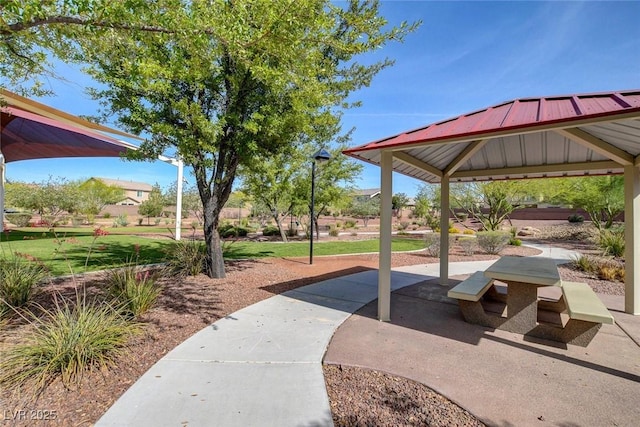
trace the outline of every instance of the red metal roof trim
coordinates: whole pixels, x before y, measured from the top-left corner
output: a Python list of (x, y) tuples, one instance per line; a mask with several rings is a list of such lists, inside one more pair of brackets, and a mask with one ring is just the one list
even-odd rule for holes
[(387, 148), (422, 142), (433, 142), (472, 136), (480, 136), (496, 132), (522, 129), (587, 119), (593, 119), (627, 113), (640, 112), (640, 89), (615, 92), (519, 99), (453, 118), (400, 134), (368, 143), (357, 147), (345, 150), (345, 154), (378, 149)]

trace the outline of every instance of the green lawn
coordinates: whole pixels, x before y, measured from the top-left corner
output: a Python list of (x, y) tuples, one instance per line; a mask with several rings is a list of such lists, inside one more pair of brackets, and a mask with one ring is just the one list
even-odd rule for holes
[[(7, 257), (14, 253), (24, 257), (35, 257), (46, 265), (54, 276), (111, 268), (124, 265), (128, 260), (137, 259), (140, 264), (164, 262), (166, 248), (174, 242), (169, 239), (157, 239), (127, 234), (116, 234), (128, 229), (109, 229), (109, 235), (94, 237), (92, 229), (82, 228), (59, 229), (53, 232), (43, 228), (14, 230), (0, 235), (0, 256)], [(224, 244), (225, 259), (273, 257), (305, 257), (309, 255), (309, 242), (294, 242), (290, 243), (229, 241)], [(378, 238), (369, 240), (347, 241), (314, 242), (314, 256), (378, 252), (379, 244)], [(393, 251), (407, 251), (424, 249), (423, 239), (401, 238), (394, 238), (392, 244)], [(143, 227), (132, 227), (136, 233)]]

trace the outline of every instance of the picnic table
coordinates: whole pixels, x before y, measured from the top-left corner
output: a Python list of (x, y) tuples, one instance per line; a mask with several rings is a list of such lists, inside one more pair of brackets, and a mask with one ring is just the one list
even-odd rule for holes
[[(477, 272), (450, 290), (447, 296), (457, 299), (464, 317), (467, 322), (535, 337), (585, 346), (591, 341), (603, 323), (613, 323), (613, 318), (604, 305), (586, 283), (562, 282), (554, 259), (540, 257), (525, 257), (503, 256), (483, 272)], [(482, 302), (486, 298), (500, 299), (500, 294), (495, 287), (495, 281), (503, 282), (507, 287), (506, 302), (506, 315), (487, 313)], [(557, 313), (564, 313), (568, 319), (557, 324), (548, 324), (539, 320), (540, 308)], [(563, 295), (555, 301), (541, 301), (538, 296), (539, 287), (560, 287)]]

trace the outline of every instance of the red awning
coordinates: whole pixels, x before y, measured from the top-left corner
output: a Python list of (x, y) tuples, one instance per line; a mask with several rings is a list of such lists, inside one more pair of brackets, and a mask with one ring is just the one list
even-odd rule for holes
[(93, 130), (28, 112), (18, 108), (8, 106), (0, 107), (1, 115), (0, 149), (4, 156), (6, 162), (31, 159), (70, 157), (118, 157), (128, 149), (136, 148), (134, 146)]

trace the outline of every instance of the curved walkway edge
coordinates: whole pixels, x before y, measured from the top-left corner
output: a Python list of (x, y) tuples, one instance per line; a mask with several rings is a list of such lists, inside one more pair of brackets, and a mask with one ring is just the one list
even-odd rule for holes
[[(102, 426), (333, 426), (332, 418), (322, 370), (322, 359), (336, 329), (357, 310), (377, 298), (377, 269), (316, 283), (277, 295), (242, 309), (208, 326), (185, 341), (162, 358), (121, 396), (95, 425)], [(438, 265), (421, 264), (392, 270), (392, 287), (393, 291), (437, 277)], [(450, 263), (450, 276), (468, 274), (485, 268), (494, 261)], [(542, 255), (566, 261), (573, 253), (553, 248), (540, 248), (545, 251)]]

